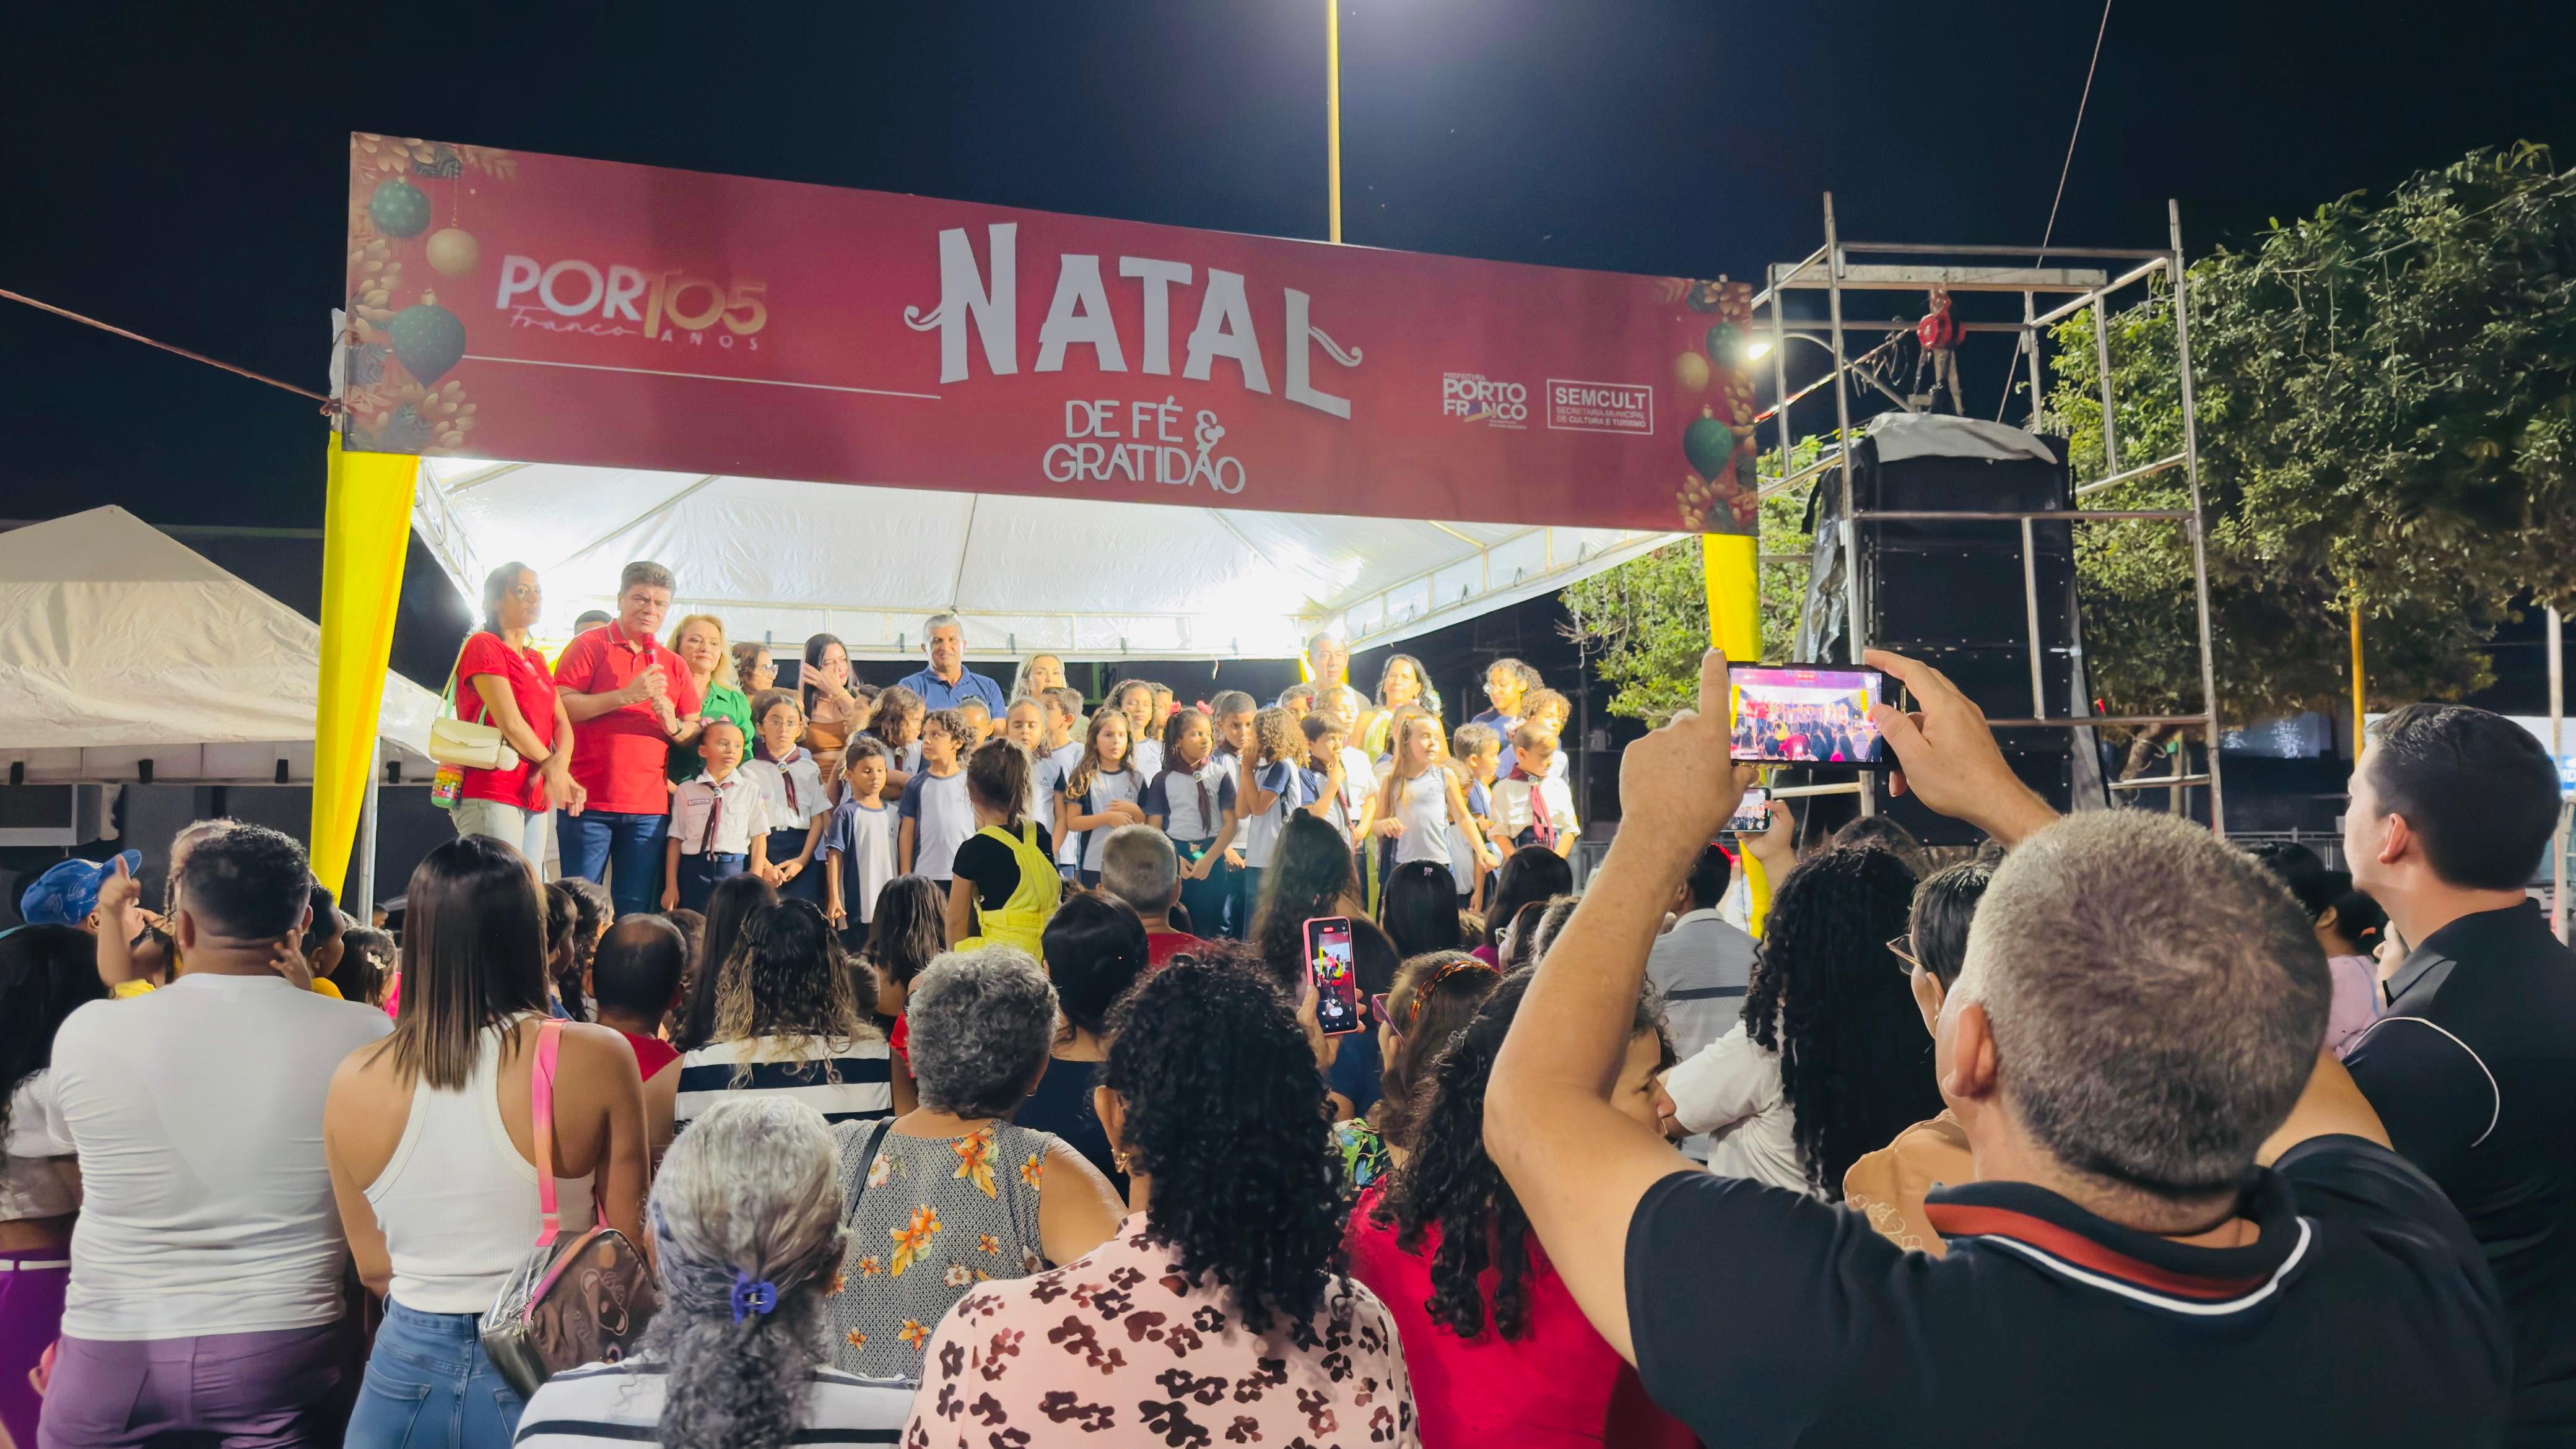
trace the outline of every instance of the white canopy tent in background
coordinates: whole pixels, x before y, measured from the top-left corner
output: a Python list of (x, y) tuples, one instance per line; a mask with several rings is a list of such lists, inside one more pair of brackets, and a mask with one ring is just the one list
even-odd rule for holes
[[(154, 783), (308, 784), (312, 780), (321, 632), (316, 624), (119, 507), (105, 506), (0, 534), (0, 766), (21, 783), (125, 783), (142, 779), (146, 760)], [(384, 681), (379, 722), (380, 757), (403, 762), (406, 776), (425, 781), (433, 769), (425, 747), (439, 698), (389, 672)]]
[(1087, 658), (1293, 659), (1314, 630), (1334, 627), (1357, 648), (1400, 640), (1556, 589), (1684, 535), (1613, 530), (1363, 518), (1110, 501), (1009, 496), (561, 465), (423, 458), (415, 495), (414, 528), (479, 613), (482, 581), (491, 568), (515, 559), (536, 569), (547, 591), (541, 632), (561, 637), (582, 610), (612, 609), (621, 567), (635, 558), (661, 561), (678, 577), (675, 607), (720, 613), (732, 638), (799, 641), (816, 632), (836, 633), (854, 656), (917, 657), (924, 617), (948, 609), (963, 616), (974, 654), (1056, 652)]

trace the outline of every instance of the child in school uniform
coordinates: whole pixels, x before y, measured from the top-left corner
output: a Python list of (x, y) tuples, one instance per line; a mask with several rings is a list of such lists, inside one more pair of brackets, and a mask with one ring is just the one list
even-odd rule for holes
[(920, 735), (926, 718), (926, 707), (919, 694), (899, 685), (886, 688), (877, 697), (869, 731), (886, 747), (888, 775), (885, 798), (888, 805), (898, 802), (912, 775), (921, 769)]
[(1215, 750), (1215, 725), (1211, 715), (1193, 707), (1176, 712), (1165, 729), (1165, 768), (1152, 779), (1141, 802), (1148, 823), (1168, 835), (1181, 865), (1181, 904), (1188, 910), (1191, 932), (1205, 937), (1225, 933), (1235, 872), (1222, 861), (1237, 831), (1237, 776)]
[(1157, 686), (1145, 680), (1127, 680), (1111, 691), (1111, 703), (1127, 718), (1130, 750), (1139, 777), (1149, 780), (1162, 768), (1162, 746), (1159, 735), (1159, 716), (1155, 714), (1154, 697)]
[(822, 873), (814, 869), (813, 859), (831, 810), (831, 796), (820, 762), (798, 741), (806, 723), (796, 694), (774, 689), (760, 694), (751, 703), (756, 735), (752, 757), (740, 769), (760, 787), (772, 826), (766, 842), (770, 879), (783, 899), (824, 900)]
[(1068, 686), (1042, 692), (1039, 696), (1045, 712), (1046, 731), (1035, 772), (1035, 785), (1045, 804), (1046, 820), (1055, 843), (1055, 859), (1066, 882), (1077, 880), (1081, 842), (1071, 830), (1062, 829), (1054, 808), (1068, 777), (1082, 755), (1084, 744), (1076, 734), (1085, 725), (1084, 702), (1080, 692)]
[(1354, 838), (1354, 818), (1347, 799), (1341, 722), (1327, 713), (1309, 713), (1299, 720), (1299, 727), (1307, 747), (1301, 771), (1303, 791), (1309, 802), (1306, 808), (1335, 827), (1347, 844)]
[[(1523, 703), (1523, 723), (1540, 723), (1550, 734), (1561, 737), (1572, 712), (1571, 701), (1560, 692), (1545, 688), (1530, 690)], [(1506, 732), (1498, 766), (1502, 777), (1508, 778), (1516, 766), (1516, 746), (1513, 741), (1519, 725), (1515, 725), (1513, 731)], [(1568, 757), (1560, 750), (1553, 757), (1546, 770), (1553, 777), (1564, 781), (1568, 770)]]
[(901, 873), (922, 875), (932, 880), (945, 896), (956, 849), (977, 828), (960, 758), (969, 727), (956, 710), (944, 710), (930, 713), (922, 723), (921, 768), (906, 784), (899, 805), (899, 856)]
[(698, 777), (674, 787), (661, 906), (666, 911), (676, 908), (703, 911), (714, 885), (735, 875), (767, 872), (766, 842), (771, 825), (760, 786), (740, 770), (746, 746), (738, 723), (719, 717), (707, 719), (696, 744), (704, 769)]
[(995, 723), (989, 705), (979, 696), (967, 696), (953, 707), (966, 724), (967, 734), (961, 746), (961, 758), (972, 756), (972, 752), (995, 733)]
[[(1477, 722), (1459, 726), (1453, 735), (1452, 764), (1460, 777), (1468, 810), (1489, 842), (1496, 842), (1496, 855), (1508, 855), (1499, 842), (1507, 838), (1494, 826), (1491, 789), (1498, 779), (1501, 738), (1494, 728)], [(1476, 869), (1462, 837), (1452, 835), (1451, 867), (1459, 882), (1461, 909), (1481, 910), (1486, 872)]]
[(1298, 760), (1304, 755), (1300, 733), (1286, 709), (1275, 706), (1259, 710), (1254, 719), (1255, 749), (1242, 757), (1240, 782), (1236, 793), (1238, 814), (1245, 828), (1244, 867), (1239, 877), (1234, 916), (1249, 925), (1258, 902), (1263, 877), (1271, 863), (1289, 816), (1308, 804)]
[(1541, 687), (1541, 677), (1535, 669), (1519, 659), (1506, 657), (1493, 662), (1486, 671), (1483, 687), (1492, 707), (1472, 717), (1471, 723), (1493, 728), (1499, 738), (1507, 739), (1521, 721), (1529, 695)]
[(1300, 683), (1289, 686), (1281, 692), (1275, 702), (1278, 706), (1289, 710), (1293, 718), (1301, 723), (1315, 708), (1317, 693), (1313, 684)]
[(1146, 782), (1132, 755), (1128, 716), (1113, 704), (1105, 706), (1092, 717), (1079, 758), (1065, 777), (1055, 812), (1068, 836), (1080, 834), (1077, 881), (1087, 889), (1099, 884), (1103, 843), (1108, 832), (1124, 825), (1145, 823), (1141, 800)]
[(842, 931), (845, 944), (854, 950), (865, 944), (877, 901), (886, 884), (899, 874), (899, 812), (881, 801), (888, 754), (881, 741), (864, 735), (853, 738), (842, 755), (843, 793), (828, 820), (819, 849), (818, 867), (825, 881), (825, 909), (830, 922)]
[(1550, 849), (1561, 857), (1570, 856), (1580, 832), (1573, 805), (1571, 789), (1561, 772), (1553, 768), (1560, 758), (1557, 733), (1534, 714), (1514, 733), (1515, 757), (1511, 772), (1494, 785), (1494, 818), (1498, 829), (1515, 849), (1535, 847)]

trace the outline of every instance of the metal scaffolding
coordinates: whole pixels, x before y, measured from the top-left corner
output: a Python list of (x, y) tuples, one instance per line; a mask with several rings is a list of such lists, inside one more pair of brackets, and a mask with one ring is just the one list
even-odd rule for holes
[[(1824, 245), (1799, 262), (1773, 265), (1752, 306), (1768, 320), (1776, 404), (1767, 416), (1775, 424), (1783, 475), (1757, 478), (1764, 498), (1839, 473), (1845, 631), (1852, 663), (1869, 644), (1859, 547), (1861, 523), (1936, 520), (2019, 524), (2032, 700), (2030, 717), (1989, 719), (1993, 728), (2086, 730), (2107, 726), (2197, 726), (2205, 741), (2206, 772), (2190, 772), (2187, 750), (2178, 754), (2170, 775), (2109, 782), (2111, 790), (2165, 789), (2174, 812), (2183, 812), (2188, 788), (2206, 786), (2212, 830), (2225, 836), (2210, 600), (2179, 204), (2168, 201), (2169, 240), (2163, 249), (1941, 245), (1846, 241), (1839, 238), (1833, 196), (1823, 202)], [(1853, 488), (1852, 380), (1866, 381), (1907, 412), (1917, 408), (1860, 368), (1887, 344), (1854, 359), (1846, 346), (1845, 292), (1926, 292), (1937, 287), (1953, 293), (2018, 293), (2023, 306), (2020, 322), (1967, 322), (1964, 331), (2015, 333), (2030, 390), (2032, 422), (2036, 425), (2046, 392), (2042, 338), (2047, 327), (2092, 308), (2102, 394), (2105, 476), (2073, 490), (2076, 499), (2180, 467), (2186, 473), (2190, 508), (2183, 510), (2090, 509), (2035, 511), (1906, 512), (1856, 509)], [(2071, 525), (2119, 519), (2182, 524), (2191, 543), (2202, 708), (2195, 713), (2107, 717), (2082, 713), (2052, 716), (2046, 705), (2033, 523), (2062, 521)], [(2123, 467), (2119, 454), (2107, 333), (2111, 297), (2160, 274), (2171, 284), (2183, 439), (2179, 453)], [(1839, 448), (1808, 468), (1792, 469), (1791, 404), (1822, 385), (1832, 385)], [(1830, 374), (1793, 395), (1788, 385), (1786, 352), (1792, 337), (1826, 346), (1834, 360)], [(1823, 291), (1827, 300), (1825, 319), (1792, 319), (1782, 303), (1792, 291)], [(1863, 814), (1876, 811), (1871, 779), (1864, 773), (1857, 782), (1798, 788), (1794, 793), (1858, 793)], [(2042, 266), (2052, 258), (2127, 264), (2116, 276), (2106, 267)], [(1904, 262), (1854, 261), (1855, 257), (1908, 257)], [(2068, 298), (2043, 312), (2041, 298)]]

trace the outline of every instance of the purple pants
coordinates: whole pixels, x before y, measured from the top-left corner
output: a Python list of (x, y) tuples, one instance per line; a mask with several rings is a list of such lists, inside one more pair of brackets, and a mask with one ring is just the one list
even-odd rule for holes
[(58, 1334), (69, 1276), (68, 1247), (22, 1250), (0, 1250), (0, 1261), (11, 1266), (0, 1274), (0, 1426), (16, 1445), (33, 1447), (42, 1402), (28, 1376)]
[(347, 1322), (300, 1329), (163, 1339), (101, 1341), (62, 1337), (35, 1442), (39, 1449), (139, 1449), (169, 1434), (229, 1449), (278, 1449), (332, 1444), (340, 1437), (330, 1409), (348, 1360)]

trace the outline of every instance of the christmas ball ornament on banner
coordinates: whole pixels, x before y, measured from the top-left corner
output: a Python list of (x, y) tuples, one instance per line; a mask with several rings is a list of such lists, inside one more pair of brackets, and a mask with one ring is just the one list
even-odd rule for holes
[(1711, 380), (1711, 368), (1708, 359), (1695, 352), (1685, 352), (1677, 355), (1673, 363), (1673, 374), (1676, 385), (1686, 392), (1698, 392), (1706, 390)]
[(430, 265), (444, 276), (463, 277), (472, 274), (479, 267), (479, 243), (473, 235), (458, 228), (448, 227), (432, 233), (425, 242), (425, 252)]
[(370, 198), (367, 209), (370, 222), (382, 234), (398, 239), (410, 239), (426, 229), (432, 217), (431, 201), (425, 193), (402, 178), (392, 178), (379, 184)]
[[(1703, 478), (1715, 478), (1726, 466), (1736, 449), (1737, 441), (1734, 433), (1714, 416), (1713, 408), (1703, 407), (1700, 416), (1689, 424), (1683, 436), (1683, 449), (1692, 469)], [(400, 334), (397, 330), (396, 349), (400, 353)], [(397, 316), (396, 325), (398, 330), (402, 319)]]
[(1732, 365), (1741, 362), (1742, 333), (1732, 322), (1722, 321), (1707, 329), (1704, 339), (1705, 349), (1710, 359), (1724, 365)]
[(461, 361), (467, 344), (464, 326), (458, 318), (426, 296), (421, 303), (395, 314), (388, 327), (394, 356), (415, 379), (426, 385), (434, 382)]

